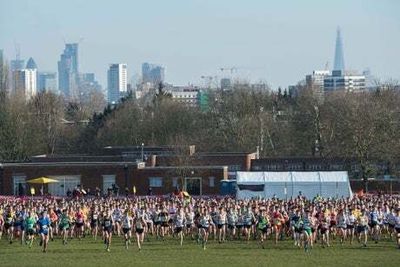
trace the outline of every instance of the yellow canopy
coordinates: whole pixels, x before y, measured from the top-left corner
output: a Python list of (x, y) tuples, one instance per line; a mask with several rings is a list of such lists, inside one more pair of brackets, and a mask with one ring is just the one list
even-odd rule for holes
[(183, 191), (183, 196), (188, 197), (190, 197), (190, 195), (187, 191)]
[(45, 177), (38, 177), (40, 178), (35, 178), (27, 181), (28, 183), (37, 184), (41, 184), (56, 183), (59, 181)]

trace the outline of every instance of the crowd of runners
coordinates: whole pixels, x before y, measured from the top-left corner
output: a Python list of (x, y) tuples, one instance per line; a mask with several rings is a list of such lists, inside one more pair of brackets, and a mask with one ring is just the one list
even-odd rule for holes
[(233, 198), (181, 198), (177, 197), (165, 198), (149, 197), (137, 198), (113, 198), (49, 199), (0, 199), (0, 238), (7, 238), (8, 244), (19, 243), (31, 247), (38, 242), (45, 253), (48, 248), (50, 240), (57, 240), (65, 245), (70, 241), (91, 238), (103, 243), (106, 250), (110, 251), (112, 240), (121, 237), (127, 250), (132, 242), (140, 251), (144, 241), (153, 242), (161, 242), (167, 239), (175, 240), (180, 247), (186, 242), (198, 242), (204, 250), (210, 240), (221, 243), (237, 240), (247, 243), (258, 241), (260, 247), (279, 245), (280, 240), (291, 239), (294, 245), (307, 251), (314, 246), (330, 247), (334, 239), (335, 245), (346, 243), (366, 247), (368, 242), (378, 242), (383, 239), (391, 240), (400, 249), (400, 196), (365, 196), (346, 199), (324, 199), (317, 196), (313, 200), (301, 196), (290, 200), (267, 199), (237, 200)]

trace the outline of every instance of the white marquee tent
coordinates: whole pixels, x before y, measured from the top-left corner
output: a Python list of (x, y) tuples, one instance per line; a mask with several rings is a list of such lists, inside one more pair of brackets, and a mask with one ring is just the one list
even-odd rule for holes
[(347, 171), (333, 171), (331, 172), (237, 172), (237, 198), (239, 199), (259, 197), (264, 198), (270, 198), (274, 196), (282, 199), (294, 197), (297, 197), (300, 193), (308, 198), (312, 198), (319, 195), (325, 198), (330, 197), (351, 197), (352, 194)]

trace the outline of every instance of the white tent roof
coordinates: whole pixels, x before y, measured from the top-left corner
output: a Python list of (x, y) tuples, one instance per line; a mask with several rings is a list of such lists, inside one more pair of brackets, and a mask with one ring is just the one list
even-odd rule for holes
[(324, 171), (326, 172), (319, 172), (321, 179), (322, 182), (348, 182), (348, 180), (349, 180), (347, 171), (340, 171), (330, 172)]
[(265, 180), (265, 182), (291, 182), (291, 176), (290, 172), (264, 172)]
[[(236, 181), (238, 186), (237, 197), (240, 198), (250, 198), (256, 196), (270, 197), (275, 196), (282, 198), (296, 196), (301, 192), (304, 196), (312, 198), (318, 195), (325, 197), (351, 197), (352, 193), (347, 172), (343, 171), (321, 172), (316, 171), (314, 172), (237, 172), (237, 176)], [(245, 185), (256, 185), (264, 187), (264, 191), (254, 191)]]
[(237, 174), (237, 184), (259, 184), (263, 183), (284, 182), (348, 182), (348, 173), (345, 171), (337, 171), (327, 172), (329, 171), (321, 172), (242, 172), (238, 171)]

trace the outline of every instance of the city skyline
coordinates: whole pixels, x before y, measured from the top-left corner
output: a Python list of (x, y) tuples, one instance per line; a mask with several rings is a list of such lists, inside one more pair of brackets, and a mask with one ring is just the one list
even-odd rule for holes
[[(273, 88), (294, 84), (307, 74), (317, 69), (323, 69), (326, 63), (333, 69), (335, 36), (337, 26), (341, 27), (347, 69), (362, 71), (368, 67), (377, 77), (400, 79), (398, 55), (400, 19), (395, 15), (400, 3), (393, 1), (336, 1), (329, 3), (314, 1), (284, 1), (280, 3), (265, 1), (251, 1), (251, 5), (227, 1), (194, 1), (182, 4), (177, 1), (159, 2), (155, 7), (145, 3), (119, 1), (120, 6), (113, 7), (103, 2), (92, 4), (73, 1), (61, 11), (50, 1), (28, 1), (8, 2), (0, 0), (0, 16), (0, 47), (9, 61), (15, 59), (15, 42), (21, 46), (21, 59), (34, 58), (41, 71), (56, 71), (59, 58), (65, 43), (79, 42), (79, 67), (82, 72), (94, 72), (103, 86), (107, 84), (107, 68), (111, 62), (126, 62), (131, 76), (140, 72), (142, 62), (153, 62), (166, 67), (166, 81), (176, 84), (200, 83), (202, 75), (225, 76), (219, 68), (236, 67), (237, 75), (254, 80), (261, 79), (271, 84)], [(106, 21), (96, 19), (111, 8), (115, 10)], [(89, 9), (99, 14), (88, 14)], [(74, 14), (73, 19), (65, 14)]]

